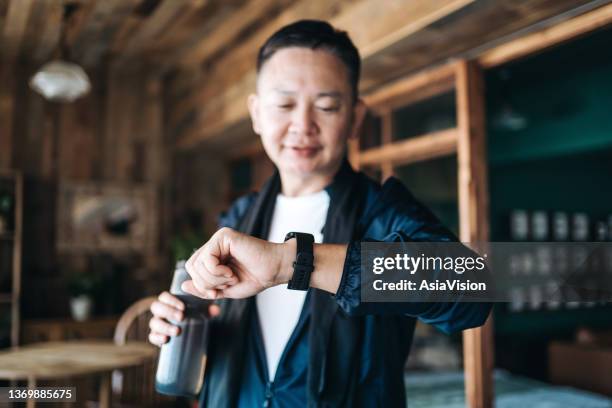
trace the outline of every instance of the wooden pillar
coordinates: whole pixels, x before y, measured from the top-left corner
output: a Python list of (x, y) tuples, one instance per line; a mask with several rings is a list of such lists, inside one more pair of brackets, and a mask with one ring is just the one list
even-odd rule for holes
[(12, 69), (6, 61), (0, 61), (0, 84), (3, 84), (0, 88), (0, 169), (9, 169), (12, 165), (12, 147), (13, 137), (12, 139), (14, 100), (14, 83), (15, 79), (11, 76)]
[(23, 215), (23, 177), (21, 173), (15, 173), (15, 203), (17, 204), (15, 208), (13, 254), (12, 264), (13, 272), (13, 288), (11, 310), (11, 344), (14, 348), (19, 345), (20, 329), (20, 309), (22, 278), (22, 245), (23, 233), (22, 229)]
[[(456, 91), (458, 142), (457, 148), (460, 225), (460, 238), (462, 242), (487, 242), (489, 238), (489, 226), (487, 178), (486, 141), (484, 88), (482, 73), (476, 63), (462, 60), (456, 64)], [(463, 336), (463, 344), (466, 402), (470, 408), (488, 408), (493, 406), (493, 382), (492, 378), (493, 360), (492, 319), (490, 316), (485, 325), (481, 327), (464, 331)]]

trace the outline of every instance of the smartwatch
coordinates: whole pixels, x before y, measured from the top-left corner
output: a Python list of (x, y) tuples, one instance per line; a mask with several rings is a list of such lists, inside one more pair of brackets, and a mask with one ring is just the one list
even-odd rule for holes
[(294, 270), (292, 278), (288, 283), (288, 289), (305, 291), (310, 287), (310, 277), (314, 267), (313, 263), (314, 259), (313, 251), (314, 239), (313, 235), (311, 234), (299, 232), (289, 232), (285, 237), (285, 241), (294, 238), (296, 239), (297, 248), (295, 261), (293, 263)]

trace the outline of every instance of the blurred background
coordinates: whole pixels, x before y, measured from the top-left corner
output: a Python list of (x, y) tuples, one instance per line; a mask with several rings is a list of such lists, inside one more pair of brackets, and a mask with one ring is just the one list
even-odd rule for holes
[[(281, 26), (301, 18), (323, 19), (348, 32), (363, 56), (361, 91), (370, 109), (360, 140), (349, 147), (352, 165), (381, 181), (396, 176), (465, 241), (612, 241), (612, 2), (583, 0), (481, 0), (387, 1), (365, 0), (0, 0), (0, 347), (69, 339), (112, 339), (119, 318), (132, 303), (169, 288), (175, 261), (187, 257), (215, 231), (218, 214), (240, 195), (258, 189), (273, 170), (247, 120), (246, 97), (254, 90), (256, 53), (263, 41)], [(519, 294), (513, 303), (497, 304), (488, 326), (467, 335), (446, 336), (419, 324), (406, 377), (409, 404), (415, 407), (490, 406), (605, 407), (612, 407), (612, 306), (608, 303), (547, 304), (540, 289)], [(525, 254), (524, 270), (530, 274), (533, 254)]]

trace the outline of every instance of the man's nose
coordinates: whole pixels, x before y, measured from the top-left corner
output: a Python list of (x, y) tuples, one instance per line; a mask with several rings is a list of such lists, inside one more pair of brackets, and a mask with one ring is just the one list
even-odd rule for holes
[(307, 106), (299, 106), (293, 111), (291, 127), (290, 131), (297, 133), (306, 134), (311, 134), (314, 130), (316, 126), (314, 120), (313, 111), (311, 107)]

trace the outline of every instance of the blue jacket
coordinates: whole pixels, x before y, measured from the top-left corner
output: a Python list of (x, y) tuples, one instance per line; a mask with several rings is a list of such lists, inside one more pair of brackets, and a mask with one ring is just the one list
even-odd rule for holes
[[(330, 186), (326, 188), (330, 196), (330, 208), (324, 232), (324, 242), (338, 242), (349, 243), (341, 283), (335, 295), (315, 290), (311, 297), (310, 354), (307, 393), (309, 407), (404, 407), (406, 401), (403, 374), (417, 319), (435, 326), (447, 334), (482, 325), (488, 317), (491, 307), (488, 303), (447, 302), (443, 303), (361, 303), (360, 298), (360, 242), (366, 240), (393, 242), (412, 241), (457, 241), (456, 237), (450, 232), (395, 178), (388, 179), (382, 186), (360, 173), (356, 173), (345, 163)], [(240, 302), (232, 300), (223, 301), (221, 318), (212, 325), (211, 336), (204, 388), (201, 399), (202, 406), (216, 407), (235, 406), (235, 400), (227, 395), (240, 389), (239, 375), (244, 359), (240, 352), (244, 347), (244, 340), (239, 337), (249, 322), (242, 318), (253, 304), (252, 299)], [(248, 213), (258, 206), (259, 218), (270, 217), (273, 209), (267, 208), (262, 194), (274, 198), (279, 188), (278, 174), (269, 182), (264, 188), (268, 193), (252, 194), (238, 200), (222, 218), (221, 225), (240, 229), (248, 233), (261, 230), (256, 217)], [(353, 224), (347, 231), (337, 233), (349, 224)]]

